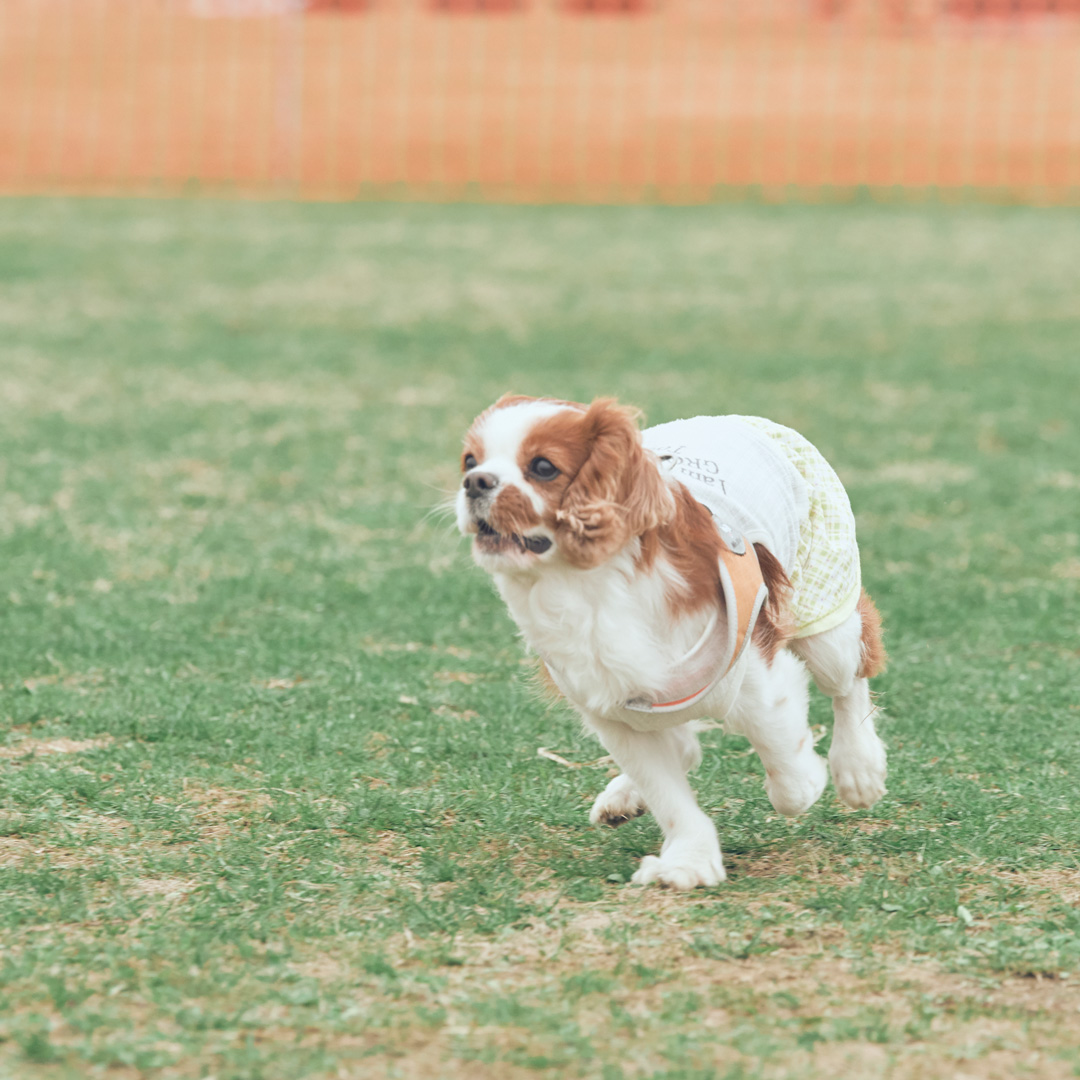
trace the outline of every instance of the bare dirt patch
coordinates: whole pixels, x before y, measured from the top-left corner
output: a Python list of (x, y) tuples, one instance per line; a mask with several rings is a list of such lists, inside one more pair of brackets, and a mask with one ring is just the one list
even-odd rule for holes
[(808, 842), (799, 846), (760, 853), (752, 856), (724, 853), (725, 864), (730, 878), (734, 880), (743, 877), (767, 879), (785, 877), (809, 878), (819, 883), (852, 884), (854, 879), (838, 865), (834, 854), (824, 847), (818, 847)]
[(179, 900), (198, 887), (199, 882), (193, 878), (169, 877), (151, 878), (138, 878), (128, 889), (130, 895), (159, 897), (167, 901)]
[[(18, 831), (23, 816), (8, 812), (5, 816), (9, 835), (0, 837), (0, 866), (16, 866), (28, 860), (43, 862), (51, 868), (86, 868), (102, 861), (102, 843), (108, 844), (110, 853), (130, 862), (135, 861), (139, 853), (136, 848), (123, 846), (122, 839), (132, 826), (123, 818), (85, 810), (76, 817), (65, 817), (63, 827), (77, 838), (79, 842), (66, 846), (51, 841), (46, 834), (34, 832), (24, 835)], [(99, 841), (96, 845), (88, 841)]]
[[(680, 1031), (699, 1044), (711, 1067), (751, 1066), (763, 1078), (850, 1076), (922, 1080), (948, 1075), (978, 1080), (1006, 1080), (1022, 1073), (1057, 1080), (1073, 1075), (1065, 1060), (1080, 999), (1080, 985), (1004, 977), (993, 982), (942, 971), (935, 962), (890, 954), (870, 962), (846, 954), (842, 927), (833, 935), (798, 935), (766, 955), (710, 956), (693, 952), (693, 926), (683, 921), (688, 898), (652, 890), (635, 890), (630, 902), (611, 905), (560, 904), (562, 918), (491, 938), (459, 938), (455, 943), (456, 965), (439, 969), (447, 984), (438, 996), (446, 1015), (419, 1043), (411, 1039), (394, 1048), (377, 1048), (374, 1061), (393, 1059), (405, 1078), (423, 1077), (433, 1061), (449, 1062), (481, 1053), (503, 1059), (508, 1077), (512, 1060), (558, 1056), (559, 1042), (544, 1033), (545, 1015), (558, 1012), (584, 974), (591, 982), (573, 1008), (576, 1027), (604, 1057), (632, 1049), (636, 1063), (651, 1068), (663, 1065), (662, 1047)], [(408, 934), (386, 941), (386, 957), (403, 979), (424, 959), (424, 944)], [(313, 959), (297, 967), (304, 974), (342, 976), (349, 968), (338, 957), (329, 971)], [(504, 1023), (485, 1019), (496, 1001), (517, 1001), (519, 1010)], [(750, 1027), (761, 1044), (774, 1044), (766, 1059), (756, 1059)], [(794, 1032), (811, 1032), (810, 1050), (798, 1048)], [(623, 1016), (626, 1030), (611, 1020)]]
[(405, 883), (411, 874), (420, 867), (422, 850), (406, 843), (397, 833), (385, 831), (363, 840), (346, 836), (340, 837), (340, 849), (343, 860), (348, 861), (351, 866), (364, 865), (371, 871), (391, 869), (401, 875), (401, 882)]
[[(104, 676), (99, 672), (77, 672), (55, 673), (26, 677), (21, 684), (23, 689), (32, 694), (42, 687), (49, 686), (59, 686), (65, 689), (72, 689), (85, 694), (88, 687), (99, 686), (104, 682)], [(51, 581), (47, 575), (41, 575), (40, 580)]]
[(198, 781), (189, 780), (184, 783), (184, 795), (193, 804), (197, 827), (205, 838), (227, 835), (236, 825), (244, 826), (263, 816), (272, 804), (273, 800), (267, 792), (227, 788), (204, 784)]
[(36, 739), (27, 737), (13, 746), (0, 747), (0, 758), (19, 759), (24, 757), (82, 753), (94, 749), (105, 747), (113, 742), (111, 735), (94, 738), (77, 740), (64, 737)]
[(61, 868), (74, 868), (85, 867), (92, 864), (94, 860), (91, 853), (83, 849), (76, 850), (59, 848), (53, 845), (42, 842), (40, 838), (34, 837), (5, 836), (0, 838), (0, 866), (18, 866), (27, 860), (39, 859), (48, 863), (50, 867)]
[(998, 873), (994, 876), (1005, 883), (1018, 885), (1037, 894), (1041, 894), (1042, 899), (1074, 906), (1080, 906), (1080, 869), (1056, 869), (1034, 870), (1016, 874)]

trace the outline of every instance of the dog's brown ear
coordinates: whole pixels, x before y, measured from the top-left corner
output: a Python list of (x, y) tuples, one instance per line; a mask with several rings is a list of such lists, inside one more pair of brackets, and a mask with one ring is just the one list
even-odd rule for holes
[(593, 400), (581, 420), (581, 435), (589, 451), (586, 460), (565, 491), (556, 517), (558, 545), (570, 562), (581, 567), (593, 567), (607, 559), (632, 539), (664, 523), (674, 513), (674, 501), (651, 455), (644, 449), (637, 423), (640, 413), (609, 398)]

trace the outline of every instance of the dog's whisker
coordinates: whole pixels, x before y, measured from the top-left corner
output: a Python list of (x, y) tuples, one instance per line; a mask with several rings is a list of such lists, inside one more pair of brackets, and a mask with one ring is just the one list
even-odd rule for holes
[(424, 515), (424, 519), (439, 518), (445, 517), (450, 518), (456, 516), (456, 501), (453, 497), (449, 497), (445, 500), (429, 507)]
[(448, 498), (455, 498), (457, 491), (457, 487), (451, 488), (447, 488), (441, 485), (426, 481), (420, 481), (421, 485), (431, 491), (436, 492)]

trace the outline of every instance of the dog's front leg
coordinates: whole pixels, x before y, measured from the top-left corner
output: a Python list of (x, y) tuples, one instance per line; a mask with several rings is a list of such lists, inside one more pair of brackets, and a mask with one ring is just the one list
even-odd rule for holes
[(632, 782), (665, 834), (660, 856), (646, 856), (631, 881), (636, 884), (657, 883), (679, 889), (717, 885), (726, 878), (715, 825), (699, 807), (687, 778), (686, 734), (676, 729), (653, 731), (637, 731), (624, 724), (588, 716), (587, 720), (624, 773)]

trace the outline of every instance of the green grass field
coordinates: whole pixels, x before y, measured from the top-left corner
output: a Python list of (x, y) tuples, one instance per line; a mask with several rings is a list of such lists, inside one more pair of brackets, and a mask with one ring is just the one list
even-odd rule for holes
[[(1080, 1075), (1080, 634), (1076, 625), (1080, 584), (1080, 216), (1065, 211), (877, 208), (572, 209), (56, 201), (0, 201), (0, 1077), (437, 1078), (1060, 1078)], [(430, 512), (456, 484), (460, 438), (472, 415), (505, 390), (583, 398), (610, 393), (643, 407), (653, 422), (699, 412), (761, 412), (805, 432), (840, 469), (857, 511), (867, 585), (886, 618), (892, 667), (879, 681), (890, 760), (890, 795), (871, 812), (846, 811), (831, 792), (795, 822), (774, 814), (745, 741), (711, 732), (694, 786), (719, 825), (730, 882), (684, 896), (626, 885), (637, 860), (660, 842), (650, 817), (601, 833), (586, 814), (609, 769), (570, 714), (538, 701), (507, 615), (448, 521)], [(828, 702), (816, 696), (813, 723), (828, 721)], [(543, 745), (578, 767), (537, 757)]]

